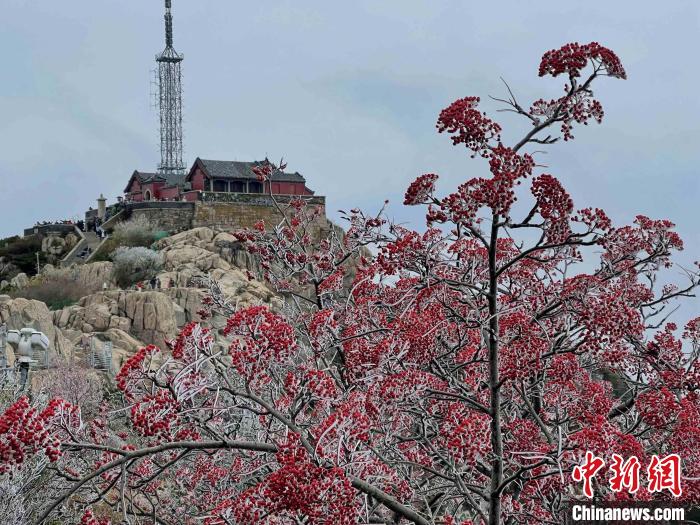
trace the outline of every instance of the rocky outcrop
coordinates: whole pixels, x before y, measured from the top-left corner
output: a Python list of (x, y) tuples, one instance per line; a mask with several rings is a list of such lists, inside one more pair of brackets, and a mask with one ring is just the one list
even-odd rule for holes
[(166, 271), (173, 271), (187, 265), (193, 266), (201, 271), (206, 272), (216, 269), (227, 270), (231, 268), (230, 264), (217, 254), (200, 247), (185, 245), (176, 245), (160, 251), (163, 257), (163, 266)]
[(207, 248), (213, 240), (215, 236), (215, 232), (211, 228), (205, 227), (200, 227), (185, 231), (181, 233), (162, 239), (156, 243), (156, 248), (160, 250), (164, 250), (172, 246), (179, 245), (195, 246), (201, 248)]
[(130, 333), (140, 341), (162, 345), (164, 340), (173, 338), (176, 334), (178, 326), (178, 314), (182, 314), (181, 310), (166, 294), (155, 291), (142, 292), (127, 290), (119, 290), (96, 293), (85, 297), (77, 304), (54, 313), (54, 320), (58, 327), (86, 332), (103, 332), (112, 329), (117, 329)]
[(254, 262), (230, 233), (216, 232), (210, 228), (200, 227), (163, 239), (156, 244), (163, 256), (165, 271), (158, 276), (163, 288), (173, 301), (184, 309), (187, 321), (197, 320), (196, 311), (201, 308), (201, 302), (206, 293), (204, 282), (208, 276), (217, 281), (227, 299), (233, 304), (243, 307), (255, 304), (267, 304), (274, 308), (281, 308), (282, 300), (260, 281), (250, 278), (246, 272), (231, 263), (237, 261), (245, 264), (243, 268), (254, 267)]
[[(121, 317), (115, 313), (114, 305), (107, 302), (89, 302), (86, 307), (79, 304), (70, 306), (58, 311), (54, 312), (54, 324), (58, 327), (65, 330), (68, 329), (83, 332), (103, 332), (112, 328), (116, 328), (128, 332), (131, 327), (131, 320), (125, 317)], [(88, 300), (95, 296), (88, 296), (84, 299)]]
[[(259, 270), (258, 264), (254, 257), (245, 250), (240, 242), (230, 233), (223, 231), (219, 231), (206, 227), (198, 227), (163, 239), (155, 245), (162, 253), (176, 252), (170, 257), (170, 268), (176, 267), (179, 261), (185, 260), (183, 249), (190, 247), (201, 249), (216, 255), (230, 266), (252, 271), (257, 274)], [(191, 250), (187, 255), (191, 257), (190, 262), (195, 262), (197, 255), (205, 257), (203, 261), (197, 261), (197, 266), (204, 271), (212, 269), (227, 269), (226, 265), (216, 258), (197, 250)]]
[(29, 285), (29, 280), (28, 276), (24, 273), (20, 273), (13, 277), (10, 281), (10, 286), (18, 290), (25, 288)]
[(237, 239), (229, 233), (223, 232), (215, 236), (209, 248), (212, 251), (216, 252), (226, 261), (232, 265), (242, 270), (247, 270), (258, 276), (262, 274), (259, 263), (253, 255), (249, 253)]
[(41, 248), (43, 253), (48, 255), (57, 257), (65, 253), (71, 249), (68, 248), (66, 240), (64, 238), (54, 234), (50, 234), (43, 238)]
[(108, 341), (112, 342), (113, 349), (112, 354), (112, 370), (116, 372), (121, 369), (122, 365), (141, 348), (145, 346), (144, 343), (136, 339), (126, 332), (119, 329), (112, 328), (97, 336), (104, 341)]
[(176, 312), (176, 316), (178, 320), (178, 327), (193, 321), (199, 321), (200, 319), (197, 313), (202, 307), (202, 302), (206, 294), (203, 289), (178, 287), (176, 288), (169, 288), (162, 290), (175, 304), (177, 308)]
[(28, 327), (44, 333), (50, 341), (50, 357), (57, 354), (61, 356), (69, 356), (73, 349), (73, 343), (53, 324), (53, 314), (43, 302), (21, 298), (12, 299), (7, 296), (0, 296), (0, 323), (5, 323), (10, 330), (17, 330)]
[(45, 268), (42, 274), (45, 278), (60, 277), (62, 276), (70, 278), (86, 288), (92, 290), (101, 290), (106, 286), (111, 289), (114, 285), (114, 282), (112, 274), (113, 264), (108, 261), (79, 265), (75, 265), (68, 268), (54, 269), (49, 269)]
[[(144, 291), (114, 289), (112, 278), (113, 265), (109, 262), (90, 263), (66, 268), (55, 268), (48, 265), (32, 282), (62, 277), (95, 292), (84, 297), (76, 304), (52, 312), (41, 302), (0, 296), (0, 322), (7, 322), (9, 329), (30, 326), (45, 333), (51, 341), (53, 351), (58, 354), (80, 356), (85, 353), (91, 337), (103, 342), (112, 341), (115, 370), (127, 358), (145, 344), (152, 343), (162, 347), (165, 341), (175, 337), (179, 328), (190, 321), (198, 321), (203, 299), (208, 295), (207, 278), (215, 280), (229, 303), (239, 308), (261, 304), (280, 310), (284, 302), (261, 281), (252, 277), (255, 272), (246, 271), (256, 266), (254, 259), (248, 254), (231, 234), (204, 227), (186, 231), (161, 240), (156, 244), (164, 260), (164, 271), (158, 275), (162, 289)], [(30, 283), (26, 275), (20, 274), (9, 285), (17, 289)], [(216, 315), (211, 321), (214, 328), (222, 328), (227, 320)]]

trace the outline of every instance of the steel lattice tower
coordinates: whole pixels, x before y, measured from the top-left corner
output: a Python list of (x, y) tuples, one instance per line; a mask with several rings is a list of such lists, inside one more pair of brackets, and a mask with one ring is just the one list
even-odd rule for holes
[(183, 157), (182, 104), (181, 63), (184, 57), (173, 49), (173, 18), (171, 10), (171, 0), (165, 0), (165, 50), (155, 58), (158, 64), (159, 86), (158, 85), (159, 96), (161, 152), (161, 162), (158, 170), (163, 173), (183, 173), (185, 169)]

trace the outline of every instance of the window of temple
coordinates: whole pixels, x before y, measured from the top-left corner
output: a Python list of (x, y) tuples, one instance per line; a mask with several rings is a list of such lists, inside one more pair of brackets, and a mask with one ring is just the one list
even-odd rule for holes
[(263, 186), (261, 182), (255, 181), (250, 181), (248, 184), (248, 192), (251, 193), (262, 193), (263, 191)]
[(213, 191), (216, 192), (227, 192), (228, 190), (228, 185), (227, 181), (221, 180), (214, 180)]
[(148, 201), (152, 200), (152, 194), (150, 190), (146, 190), (145, 193), (145, 197), (144, 197), (146, 201)]

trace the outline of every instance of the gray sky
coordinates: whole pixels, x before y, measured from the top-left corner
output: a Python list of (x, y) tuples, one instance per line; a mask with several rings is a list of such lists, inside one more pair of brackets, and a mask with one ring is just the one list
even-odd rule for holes
[[(286, 157), (290, 169), (301, 171), (315, 191), (328, 197), (328, 211), (357, 206), (374, 209), (387, 197), (392, 201), (391, 213), (399, 220), (415, 219), (414, 211), (399, 205), (406, 185), (422, 172), (441, 173), (440, 188), (447, 192), (464, 179), (484, 172), (485, 164), (452, 147), (447, 137), (435, 134), (437, 113), (456, 98), (469, 95), (503, 95), (502, 75), (523, 103), (560, 94), (560, 81), (536, 77), (541, 53), (570, 41), (598, 41), (619, 53), (630, 79), (601, 79), (596, 92), (606, 110), (604, 124), (575, 129), (576, 141), (551, 146), (546, 157), (539, 157), (572, 193), (577, 206), (601, 206), (617, 221), (630, 221), (639, 213), (675, 221), (686, 242), (685, 263), (698, 258), (698, 225), (700, 140), (697, 52), (700, 47), (700, 3), (696, 0), (660, 2), (648, 0), (574, 2), (503, 0), (488, 2), (435, 0), (367, 1), (303, 0), (289, 1), (174, 0), (175, 48), (184, 55), (186, 162), (191, 163), (195, 157), (246, 160)], [(113, 202), (134, 169), (152, 170), (158, 161), (156, 112), (149, 107), (150, 72), (163, 45), (163, 0), (2, 0), (0, 51), (3, 71), (0, 90), (0, 237), (15, 234), (36, 221), (77, 216), (102, 192)], [(511, 138), (528, 128), (526, 123), (498, 113)], [(496, 105), (483, 105), (494, 117)]]

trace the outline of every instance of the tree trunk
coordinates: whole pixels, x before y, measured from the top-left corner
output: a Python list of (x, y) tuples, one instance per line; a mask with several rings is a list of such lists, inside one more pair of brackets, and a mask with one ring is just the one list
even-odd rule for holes
[(489, 525), (500, 525), (501, 507), (500, 487), (503, 480), (503, 450), (501, 423), (499, 363), (499, 334), (497, 272), (496, 262), (499, 218), (498, 214), (493, 214), (489, 252), (489, 377), (491, 424), (491, 445), (493, 458), (491, 462), (491, 479), (489, 497)]

